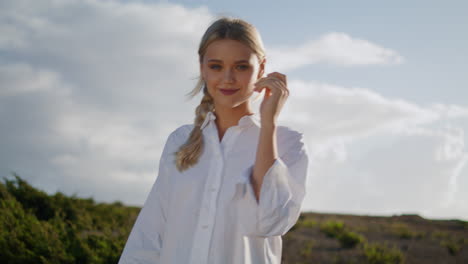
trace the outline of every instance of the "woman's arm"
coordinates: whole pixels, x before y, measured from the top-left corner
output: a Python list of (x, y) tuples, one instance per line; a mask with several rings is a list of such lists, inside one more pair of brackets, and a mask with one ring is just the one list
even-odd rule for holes
[(173, 148), (173, 143), (174, 131), (168, 138), (165, 144), (159, 163), (158, 175), (143, 206), (135, 222), (118, 263), (123, 264), (150, 263), (159, 263), (160, 253), (164, 244), (164, 232), (167, 219), (167, 215), (169, 200), (169, 194), (170, 190), (169, 185), (169, 169), (170, 153)]
[(299, 217), (302, 203), (306, 192), (305, 188), (308, 171), (309, 157), (307, 148), (304, 142), (303, 134), (283, 127), (278, 127), (279, 156), (262, 176), (262, 181), (258, 197), (255, 193), (253, 182), (255, 177), (253, 172), (254, 168), (257, 164), (252, 165), (246, 169), (236, 187), (236, 191), (233, 201), (233, 209), (243, 231), (246, 236), (261, 236), (263, 237), (284, 235), (297, 221)]
[(276, 124), (269, 123), (267, 124), (262, 124), (259, 137), (259, 142), (257, 148), (255, 164), (252, 175), (251, 179), (252, 187), (253, 187), (257, 202), (259, 201), (261, 188), (263, 181), (265, 175), (268, 170), (273, 164), (278, 157), (277, 142), (276, 137), (277, 131)]

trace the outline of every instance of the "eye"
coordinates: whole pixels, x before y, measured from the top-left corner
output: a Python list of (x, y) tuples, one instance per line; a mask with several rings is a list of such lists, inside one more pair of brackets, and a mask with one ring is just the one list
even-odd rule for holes
[(214, 64), (213, 64), (208, 67), (211, 69), (216, 69), (220, 68), (220, 65)]
[(239, 65), (238, 68), (242, 70), (245, 70), (249, 68), (249, 65)]

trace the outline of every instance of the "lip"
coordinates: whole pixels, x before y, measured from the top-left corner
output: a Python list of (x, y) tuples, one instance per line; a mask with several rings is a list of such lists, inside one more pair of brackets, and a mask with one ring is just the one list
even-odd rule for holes
[(221, 92), (225, 95), (231, 95), (235, 93), (239, 90), (241, 89), (220, 89)]

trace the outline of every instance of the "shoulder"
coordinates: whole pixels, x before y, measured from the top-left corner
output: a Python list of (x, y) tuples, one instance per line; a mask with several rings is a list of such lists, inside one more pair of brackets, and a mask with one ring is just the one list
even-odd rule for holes
[(308, 156), (308, 151), (307, 147), (305, 143), (304, 133), (300, 131), (287, 126), (281, 126), (281, 125), (277, 127), (277, 139), (279, 155), (287, 162), (292, 162), (297, 159)]
[(304, 134), (300, 131), (287, 126), (278, 125), (277, 130), (277, 136), (278, 144), (288, 145), (295, 144), (303, 143), (304, 138)]
[(194, 125), (192, 124), (184, 124), (174, 129), (169, 135), (167, 141), (172, 144), (179, 145), (180, 145), (185, 142), (188, 138), (190, 134), (194, 127)]
[(192, 130), (193, 130), (194, 126), (193, 124), (183, 124), (175, 129), (171, 132), (170, 137), (176, 137), (180, 138), (181, 137), (185, 137), (189, 135)]
[(168, 156), (174, 155), (179, 148), (186, 142), (194, 126), (193, 124), (184, 124), (172, 130), (167, 137), (165, 145), (163, 151), (162, 156), (162, 160), (168, 158), (170, 157)]

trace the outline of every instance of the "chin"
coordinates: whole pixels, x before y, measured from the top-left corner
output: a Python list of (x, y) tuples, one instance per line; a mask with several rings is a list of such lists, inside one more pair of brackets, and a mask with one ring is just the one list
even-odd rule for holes
[(227, 100), (219, 100), (216, 102), (216, 106), (217, 105), (224, 108), (235, 108), (247, 102), (248, 101), (248, 97), (247, 100), (243, 99), (235, 100), (225, 101)]

